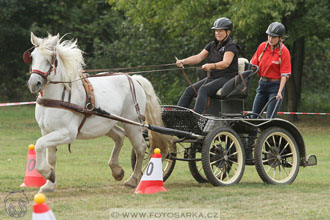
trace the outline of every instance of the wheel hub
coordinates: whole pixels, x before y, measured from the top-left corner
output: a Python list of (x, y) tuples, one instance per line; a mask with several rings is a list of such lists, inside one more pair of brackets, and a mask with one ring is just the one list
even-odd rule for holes
[(228, 156), (226, 155), (225, 154), (225, 153), (222, 147), (220, 145), (219, 147), (211, 151), (215, 154), (211, 154), (210, 156), (211, 156), (210, 160), (211, 162), (216, 161), (214, 164), (216, 167), (220, 168), (224, 168), (227, 160), (228, 160)]

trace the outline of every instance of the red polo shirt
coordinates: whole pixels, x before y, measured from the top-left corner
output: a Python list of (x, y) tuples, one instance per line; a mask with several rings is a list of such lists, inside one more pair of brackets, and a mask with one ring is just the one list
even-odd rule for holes
[(279, 54), (280, 48), (278, 45), (274, 51), (273, 52), (268, 44), (268, 46), (262, 57), (260, 61), (258, 61), (258, 58), (264, 49), (266, 45), (267, 42), (262, 42), (259, 46), (257, 50), (253, 56), (251, 60), (251, 64), (258, 65), (259, 67), (258, 75), (264, 77), (276, 79), (280, 79), (282, 75), (289, 77), (291, 73), (291, 64), (290, 53), (286, 46), (282, 43), (282, 47), (281, 58), (282, 62), (280, 65), (279, 60)]

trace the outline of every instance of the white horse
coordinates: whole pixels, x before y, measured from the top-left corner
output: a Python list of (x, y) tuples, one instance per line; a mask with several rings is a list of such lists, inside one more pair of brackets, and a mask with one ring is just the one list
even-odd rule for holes
[[(63, 144), (71, 144), (76, 139), (89, 139), (104, 136), (110, 137), (116, 142), (108, 163), (111, 169), (113, 177), (118, 181), (123, 180), (124, 172), (118, 161), (118, 157), (126, 134), (136, 152), (137, 160), (134, 171), (124, 185), (136, 188), (142, 175), (142, 163), (146, 148), (145, 142), (142, 133), (144, 128), (125, 123), (120, 128), (118, 121), (92, 115), (88, 116), (80, 130), (78, 129), (84, 120), (85, 114), (60, 108), (36, 104), (35, 115), (38, 124), (41, 130), (42, 135), (35, 144), (37, 162), (36, 169), (48, 182), (40, 188), (40, 192), (51, 192), (55, 190), (56, 184), (55, 168), (56, 158), (56, 146)], [(81, 106), (84, 110), (93, 108), (93, 106), (86, 106), (86, 93), (81, 79), (84, 63), (82, 52), (77, 46), (76, 41), (62, 41), (58, 36), (49, 36), (43, 39), (37, 37), (31, 32), (31, 42), (34, 46), (31, 54), (25, 54), (25, 58), (30, 59), (31, 63), (30, 77), (28, 83), (29, 88), (32, 93), (39, 93), (38, 98), (42, 100), (64, 100), (77, 106)], [(128, 77), (124, 75), (88, 78), (94, 90), (95, 107), (130, 120), (137, 122), (141, 120), (135, 108), (135, 103), (139, 105), (140, 113), (145, 116), (147, 123), (162, 126), (160, 106), (151, 83), (142, 76), (132, 76), (131, 85), (135, 86), (136, 102), (131, 92)], [(160, 148), (165, 152), (172, 146), (171, 137), (150, 132), (151, 144)]]

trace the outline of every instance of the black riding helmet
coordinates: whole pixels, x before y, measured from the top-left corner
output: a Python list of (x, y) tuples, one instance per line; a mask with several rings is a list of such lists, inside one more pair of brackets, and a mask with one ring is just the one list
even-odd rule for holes
[(233, 26), (232, 21), (229, 19), (225, 17), (221, 17), (223, 18), (218, 18), (214, 23), (212, 28), (210, 29), (217, 29), (232, 30)]
[(271, 23), (268, 27), (266, 31), (266, 34), (277, 37), (281, 37), (282, 36), (285, 34), (285, 28), (283, 24), (278, 22), (275, 22)]

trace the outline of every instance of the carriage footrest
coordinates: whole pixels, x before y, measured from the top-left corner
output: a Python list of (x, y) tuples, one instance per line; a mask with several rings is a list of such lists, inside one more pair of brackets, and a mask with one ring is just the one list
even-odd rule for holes
[(307, 158), (306, 162), (305, 160), (305, 166), (313, 166), (317, 165), (317, 157), (314, 155), (309, 155)]

